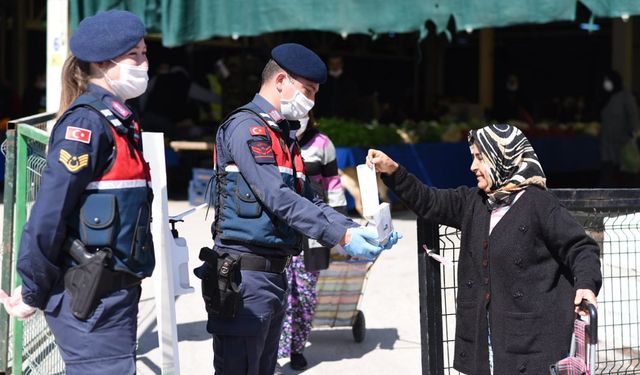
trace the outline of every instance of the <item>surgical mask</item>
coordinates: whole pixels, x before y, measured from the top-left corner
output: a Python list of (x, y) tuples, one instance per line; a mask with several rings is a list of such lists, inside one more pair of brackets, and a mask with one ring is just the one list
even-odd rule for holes
[(329, 70), (329, 75), (333, 77), (334, 78), (338, 78), (342, 75), (343, 71), (342, 69), (337, 69), (335, 70)]
[(608, 92), (610, 92), (612, 91), (614, 87), (613, 86), (613, 82), (609, 79), (605, 79), (603, 83), (603, 89)]
[(306, 116), (313, 107), (315, 103), (302, 94), (297, 88), (295, 92), (291, 99), (281, 99), (281, 112), (284, 118), (288, 120), (299, 120)]
[(120, 63), (110, 60), (112, 62), (120, 67), (120, 75), (118, 80), (111, 79), (106, 73), (104, 74), (107, 82), (112, 89), (115, 95), (124, 100), (125, 100), (137, 97), (141, 95), (146, 91), (148, 80), (148, 67), (140, 67), (128, 64)]
[(300, 139), (306, 130), (309, 120), (309, 116), (307, 116), (300, 119), (299, 118), (300, 127), (297, 131), (296, 129), (296, 138)]

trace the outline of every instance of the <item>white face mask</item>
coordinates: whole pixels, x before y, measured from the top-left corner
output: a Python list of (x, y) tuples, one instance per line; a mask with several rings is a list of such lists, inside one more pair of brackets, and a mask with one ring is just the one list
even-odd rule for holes
[(309, 117), (307, 116), (300, 119), (299, 118), (300, 127), (297, 131), (296, 129), (296, 138), (300, 139), (304, 133), (308, 125)]
[(333, 77), (334, 78), (338, 78), (342, 75), (343, 71), (342, 69), (338, 69), (336, 70), (329, 70), (329, 75)]
[(605, 79), (603, 83), (603, 89), (608, 92), (611, 92), (613, 89), (613, 83), (611, 80), (607, 79)]
[(146, 91), (148, 80), (148, 67), (140, 67), (128, 64), (120, 63), (110, 60), (112, 62), (120, 67), (120, 75), (118, 80), (113, 80), (106, 73), (104, 74), (107, 82), (112, 89), (115, 95), (124, 100), (125, 100), (137, 97), (141, 95)]
[(306, 116), (313, 107), (315, 103), (302, 94), (297, 88), (295, 92), (291, 99), (281, 99), (281, 112), (284, 118), (288, 120), (298, 120)]

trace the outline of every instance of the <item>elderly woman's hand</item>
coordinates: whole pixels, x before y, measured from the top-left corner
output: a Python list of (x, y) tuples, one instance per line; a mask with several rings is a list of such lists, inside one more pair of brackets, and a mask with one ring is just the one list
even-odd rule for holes
[(369, 149), (368, 154), (366, 158), (366, 164), (371, 168), (375, 168), (376, 172), (381, 172), (389, 174), (393, 173), (398, 169), (399, 165), (387, 155), (381, 151), (373, 149)]

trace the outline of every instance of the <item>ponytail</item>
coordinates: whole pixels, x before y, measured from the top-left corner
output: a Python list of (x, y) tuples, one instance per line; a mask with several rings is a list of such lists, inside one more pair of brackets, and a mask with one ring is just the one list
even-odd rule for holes
[(60, 105), (57, 115), (58, 118), (66, 111), (73, 101), (86, 91), (89, 80), (90, 72), (90, 63), (78, 59), (71, 54), (66, 60), (63, 66), (62, 73), (62, 85)]

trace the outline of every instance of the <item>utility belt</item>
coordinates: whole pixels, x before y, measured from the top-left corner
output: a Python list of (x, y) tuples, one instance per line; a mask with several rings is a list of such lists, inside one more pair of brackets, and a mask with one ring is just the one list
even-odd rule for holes
[(141, 279), (131, 274), (113, 270), (112, 250), (108, 248), (102, 248), (94, 252), (89, 252), (82, 242), (77, 239), (68, 238), (62, 247), (79, 265), (71, 267), (65, 272), (64, 280), (65, 288), (71, 298), (70, 307), (74, 316), (81, 320), (85, 320), (92, 316), (101, 298), (118, 290), (131, 288), (140, 285)]
[(255, 254), (230, 252), (219, 252), (203, 246), (200, 251), (199, 259), (203, 261), (202, 265), (194, 270), (194, 274), (202, 280), (202, 293), (206, 310), (210, 317), (221, 318), (234, 318), (238, 312), (242, 299), (240, 292), (240, 285), (242, 281), (241, 270), (249, 270), (281, 274), (285, 272), (291, 260), (291, 256), (281, 257), (268, 257)]

